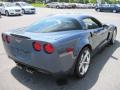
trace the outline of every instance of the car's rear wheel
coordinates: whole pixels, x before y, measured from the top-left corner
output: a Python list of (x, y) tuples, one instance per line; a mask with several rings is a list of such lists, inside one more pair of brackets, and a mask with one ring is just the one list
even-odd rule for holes
[(111, 12), (116, 13), (117, 13), (117, 11), (115, 9)]
[(25, 10), (23, 8), (22, 10), (22, 14), (25, 14)]
[(9, 12), (7, 11), (5, 11), (5, 15), (8, 16), (9, 16)]
[(99, 12), (102, 11), (98, 8), (99, 9), (95, 9)]
[(110, 44), (114, 44), (116, 40), (117, 31), (115, 30), (114, 29), (112, 37), (110, 41)]
[(61, 7), (57, 6), (55, 7), (58, 9)]
[(91, 53), (89, 48), (87, 47), (86, 47), (81, 50), (83, 51), (81, 51), (77, 61), (75, 69), (75, 73), (78, 78), (81, 78), (85, 76), (88, 71), (90, 63), (91, 57)]

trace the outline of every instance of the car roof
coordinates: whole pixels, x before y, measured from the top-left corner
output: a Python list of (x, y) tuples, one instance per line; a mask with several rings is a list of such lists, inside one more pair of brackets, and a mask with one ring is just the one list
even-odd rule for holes
[(1, 3), (3, 4), (8, 3), (12, 3), (10, 2), (0, 2)]
[(74, 19), (81, 20), (85, 18), (92, 18), (92, 16), (80, 14), (58, 14), (50, 16), (52, 17), (55, 18), (53, 17), (58, 18), (69, 18)]
[(16, 3), (27, 3), (25, 2), (13, 2)]

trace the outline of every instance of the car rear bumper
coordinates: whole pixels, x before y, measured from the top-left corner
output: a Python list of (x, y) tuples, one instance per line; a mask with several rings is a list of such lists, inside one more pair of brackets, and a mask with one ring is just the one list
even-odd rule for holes
[(33, 72), (31, 73), (38, 72), (49, 75), (56, 77), (64, 77), (70, 75), (72, 75), (74, 72), (74, 66), (73, 62), (71, 67), (69, 67), (70, 62), (68, 60), (69, 60), (71, 59), (65, 60), (68, 61), (68, 65), (67, 66), (66, 62), (63, 62), (61, 63), (58, 61), (59, 64), (55, 67), (53, 69), (53, 65), (49, 66), (50, 65), (46, 65), (46, 67), (42, 68), (41, 65), (37, 66), (35, 66), (35, 65), (30, 63), (26, 63), (22, 61), (12, 57), (8, 56), (8, 57), (14, 61), (17, 65), (18, 67), (19, 65), (22, 69), (27, 71), (28, 72)]
[(29, 58), (26, 54), (24, 57), (20, 57), (18, 53), (17, 56), (13, 54), (13, 50), (12, 48), (12, 52), (9, 47), (5, 47), (5, 49), (8, 55), (8, 57), (15, 61), (17, 63), (19, 63), (25, 66), (33, 69), (33, 71), (44, 72), (42, 73), (50, 74), (57, 77), (65, 76), (69, 74), (73, 74), (75, 62), (75, 57), (74, 57), (72, 52), (58, 55), (59, 54), (48, 55), (48, 57), (45, 56), (47, 55), (37, 53), (39, 54), (36, 54), (36, 53), (32, 55)]
[[(35, 51), (32, 45), (34, 40), (24, 39), (19, 39), (14, 36), (11, 36), (11, 40), (10, 43), (4, 42), (3, 40), (4, 47), (8, 56), (16, 62), (19, 62), (25, 65), (29, 65), (30, 67), (34, 67), (39, 69), (42, 70), (52, 73), (53, 75), (55, 74), (60, 75), (64, 75), (68, 73), (72, 73), (72, 68), (74, 71), (74, 68), (73, 68), (75, 64), (76, 54), (74, 51), (69, 51), (69, 52), (65, 50), (66, 51), (60, 51), (55, 47), (54, 46), (55, 50), (53, 53), (49, 54), (45, 52), (43, 48), (39, 52)], [(41, 43), (41, 45), (45, 45), (46, 42), (42, 41), (40, 41)]]

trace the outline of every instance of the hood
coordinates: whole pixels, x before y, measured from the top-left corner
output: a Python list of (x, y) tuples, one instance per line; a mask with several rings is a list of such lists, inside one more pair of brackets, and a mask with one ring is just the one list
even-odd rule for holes
[(22, 6), (23, 9), (28, 9), (35, 8), (33, 6)]
[(12, 7), (6, 7), (7, 10), (10, 10), (21, 9), (20, 7), (14, 6)]

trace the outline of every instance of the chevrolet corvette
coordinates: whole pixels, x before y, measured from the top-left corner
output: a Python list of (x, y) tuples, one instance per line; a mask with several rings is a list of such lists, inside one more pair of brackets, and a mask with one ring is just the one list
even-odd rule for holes
[(36, 71), (55, 76), (61, 76), (73, 74), (80, 78), (84, 77), (87, 73), (89, 69), (91, 60), (92, 60), (92, 56), (95, 55), (95, 52), (98, 51), (107, 44), (111, 44), (111, 45), (115, 43), (117, 32), (117, 27), (113, 25), (110, 25), (104, 24), (99, 21), (95, 18), (91, 16), (86, 15), (70, 14), (65, 14), (61, 15), (57, 15), (49, 16), (43, 19), (41, 19), (37, 22), (32, 24), (32, 25), (14, 30), (5, 32), (2, 33), (2, 39), (4, 47), (9, 58), (10, 58), (21, 68), (27, 71), (32, 73)]

